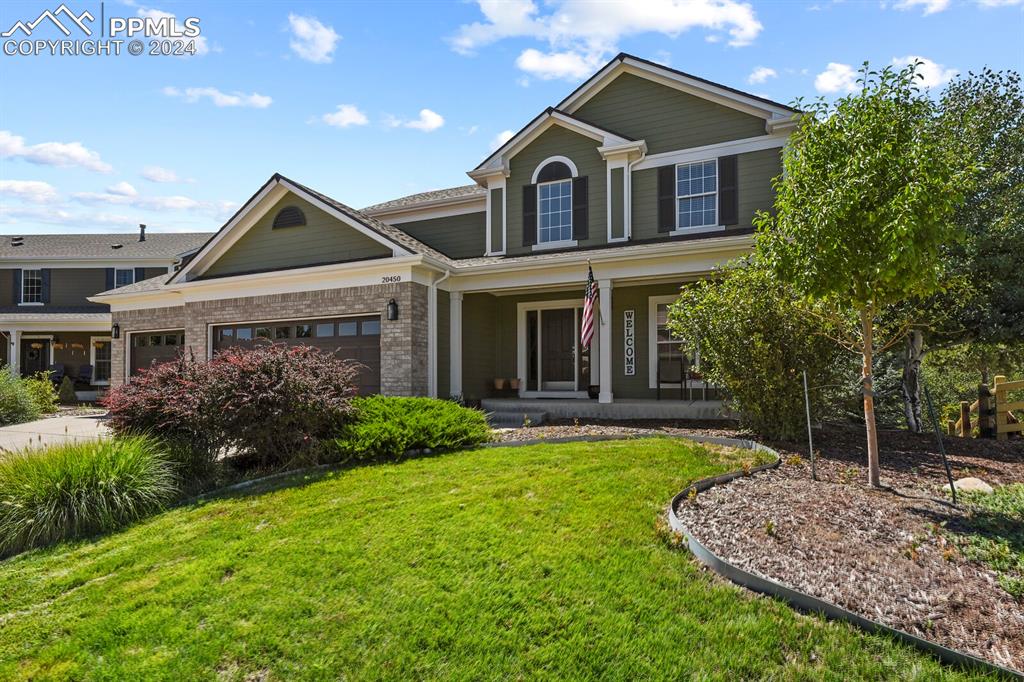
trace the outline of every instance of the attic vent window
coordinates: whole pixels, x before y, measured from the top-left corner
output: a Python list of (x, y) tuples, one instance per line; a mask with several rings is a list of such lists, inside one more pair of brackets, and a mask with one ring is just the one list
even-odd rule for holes
[(305, 215), (301, 209), (296, 206), (288, 206), (281, 209), (274, 218), (273, 229), (285, 228), (303, 226), (307, 224)]

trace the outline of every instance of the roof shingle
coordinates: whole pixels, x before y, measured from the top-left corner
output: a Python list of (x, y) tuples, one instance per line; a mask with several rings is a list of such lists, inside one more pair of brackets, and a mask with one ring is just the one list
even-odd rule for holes
[(0, 259), (113, 259), (164, 258), (169, 259), (199, 246), (209, 237), (209, 233), (147, 233), (145, 241), (139, 241), (137, 233), (116, 233), (112, 234), (28, 234), (21, 237), (21, 245), (14, 245), (14, 235), (0, 237)]
[(423, 192), (402, 197), (365, 207), (360, 211), (367, 212), (375, 212), (408, 208), (422, 204), (476, 197), (483, 198), (486, 194), (486, 189), (474, 183), (466, 185)]

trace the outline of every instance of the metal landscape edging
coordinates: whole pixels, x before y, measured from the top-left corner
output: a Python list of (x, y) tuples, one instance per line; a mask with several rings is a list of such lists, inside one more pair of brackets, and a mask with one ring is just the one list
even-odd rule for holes
[(1024, 680), (1024, 674), (970, 654), (943, 646), (937, 643), (873, 620), (834, 604), (736, 566), (718, 556), (698, 540), (686, 527), (675, 513), (676, 507), (694, 491), (698, 493), (750, 474), (779, 467), (781, 456), (772, 449), (755, 442), (730, 439), (719, 440), (733, 440), (732, 447), (744, 447), (772, 453), (776, 458), (775, 462), (746, 471), (738, 471), (696, 481), (672, 498), (667, 511), (669, 525), (673, 531), (680, 534), (697, 560), (719, 575), (747, 589), (782, 600), (798, 610), (820, 614), (830, 619), (848, 622), (868, 632), (886, 634), (936, 657), (944, 663), (979, 669)]

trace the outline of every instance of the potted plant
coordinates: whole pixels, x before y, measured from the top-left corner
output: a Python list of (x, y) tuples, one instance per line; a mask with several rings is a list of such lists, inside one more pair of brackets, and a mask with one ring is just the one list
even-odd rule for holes
[(509, 379), (509, 388), (512, 390), (518, 391), (520, 387), (520, 380), (517, 378)]
[(495, 390), (501, 390), (505, 389), (506, 385), (506, 379), (502, 378), (494, 378), (494, 386)]
[(599, 385), (589, 385), (587, 389), (587, 393), (589, 398), (594, 399), (598, 399), (599, 397), (600, 389)]

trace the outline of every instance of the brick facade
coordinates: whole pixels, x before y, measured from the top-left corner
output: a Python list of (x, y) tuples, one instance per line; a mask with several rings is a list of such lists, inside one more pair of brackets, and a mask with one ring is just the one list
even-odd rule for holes
[[(113, 312), (113, 322), (120, 326), (120, 338), (113, 341), (112, 356), (112, 384), (124, 383), (126, 368), (126, 344), (129, 333), (137, 331), (184, 328), (185, 342), (197, 360), (207, 359), (210, 325), (236, 322), (284, 320), (300, 318), (369, 314), (381, 314), (381, 393), (388, 395), (426, 395), (428, 391), (428, 320), (427, 287), (413, 282), (402, 283), (192, 302), (176, 307)], [(386, 320), (385, 308), (392, 297), (399, 305), (399, 320)]]

